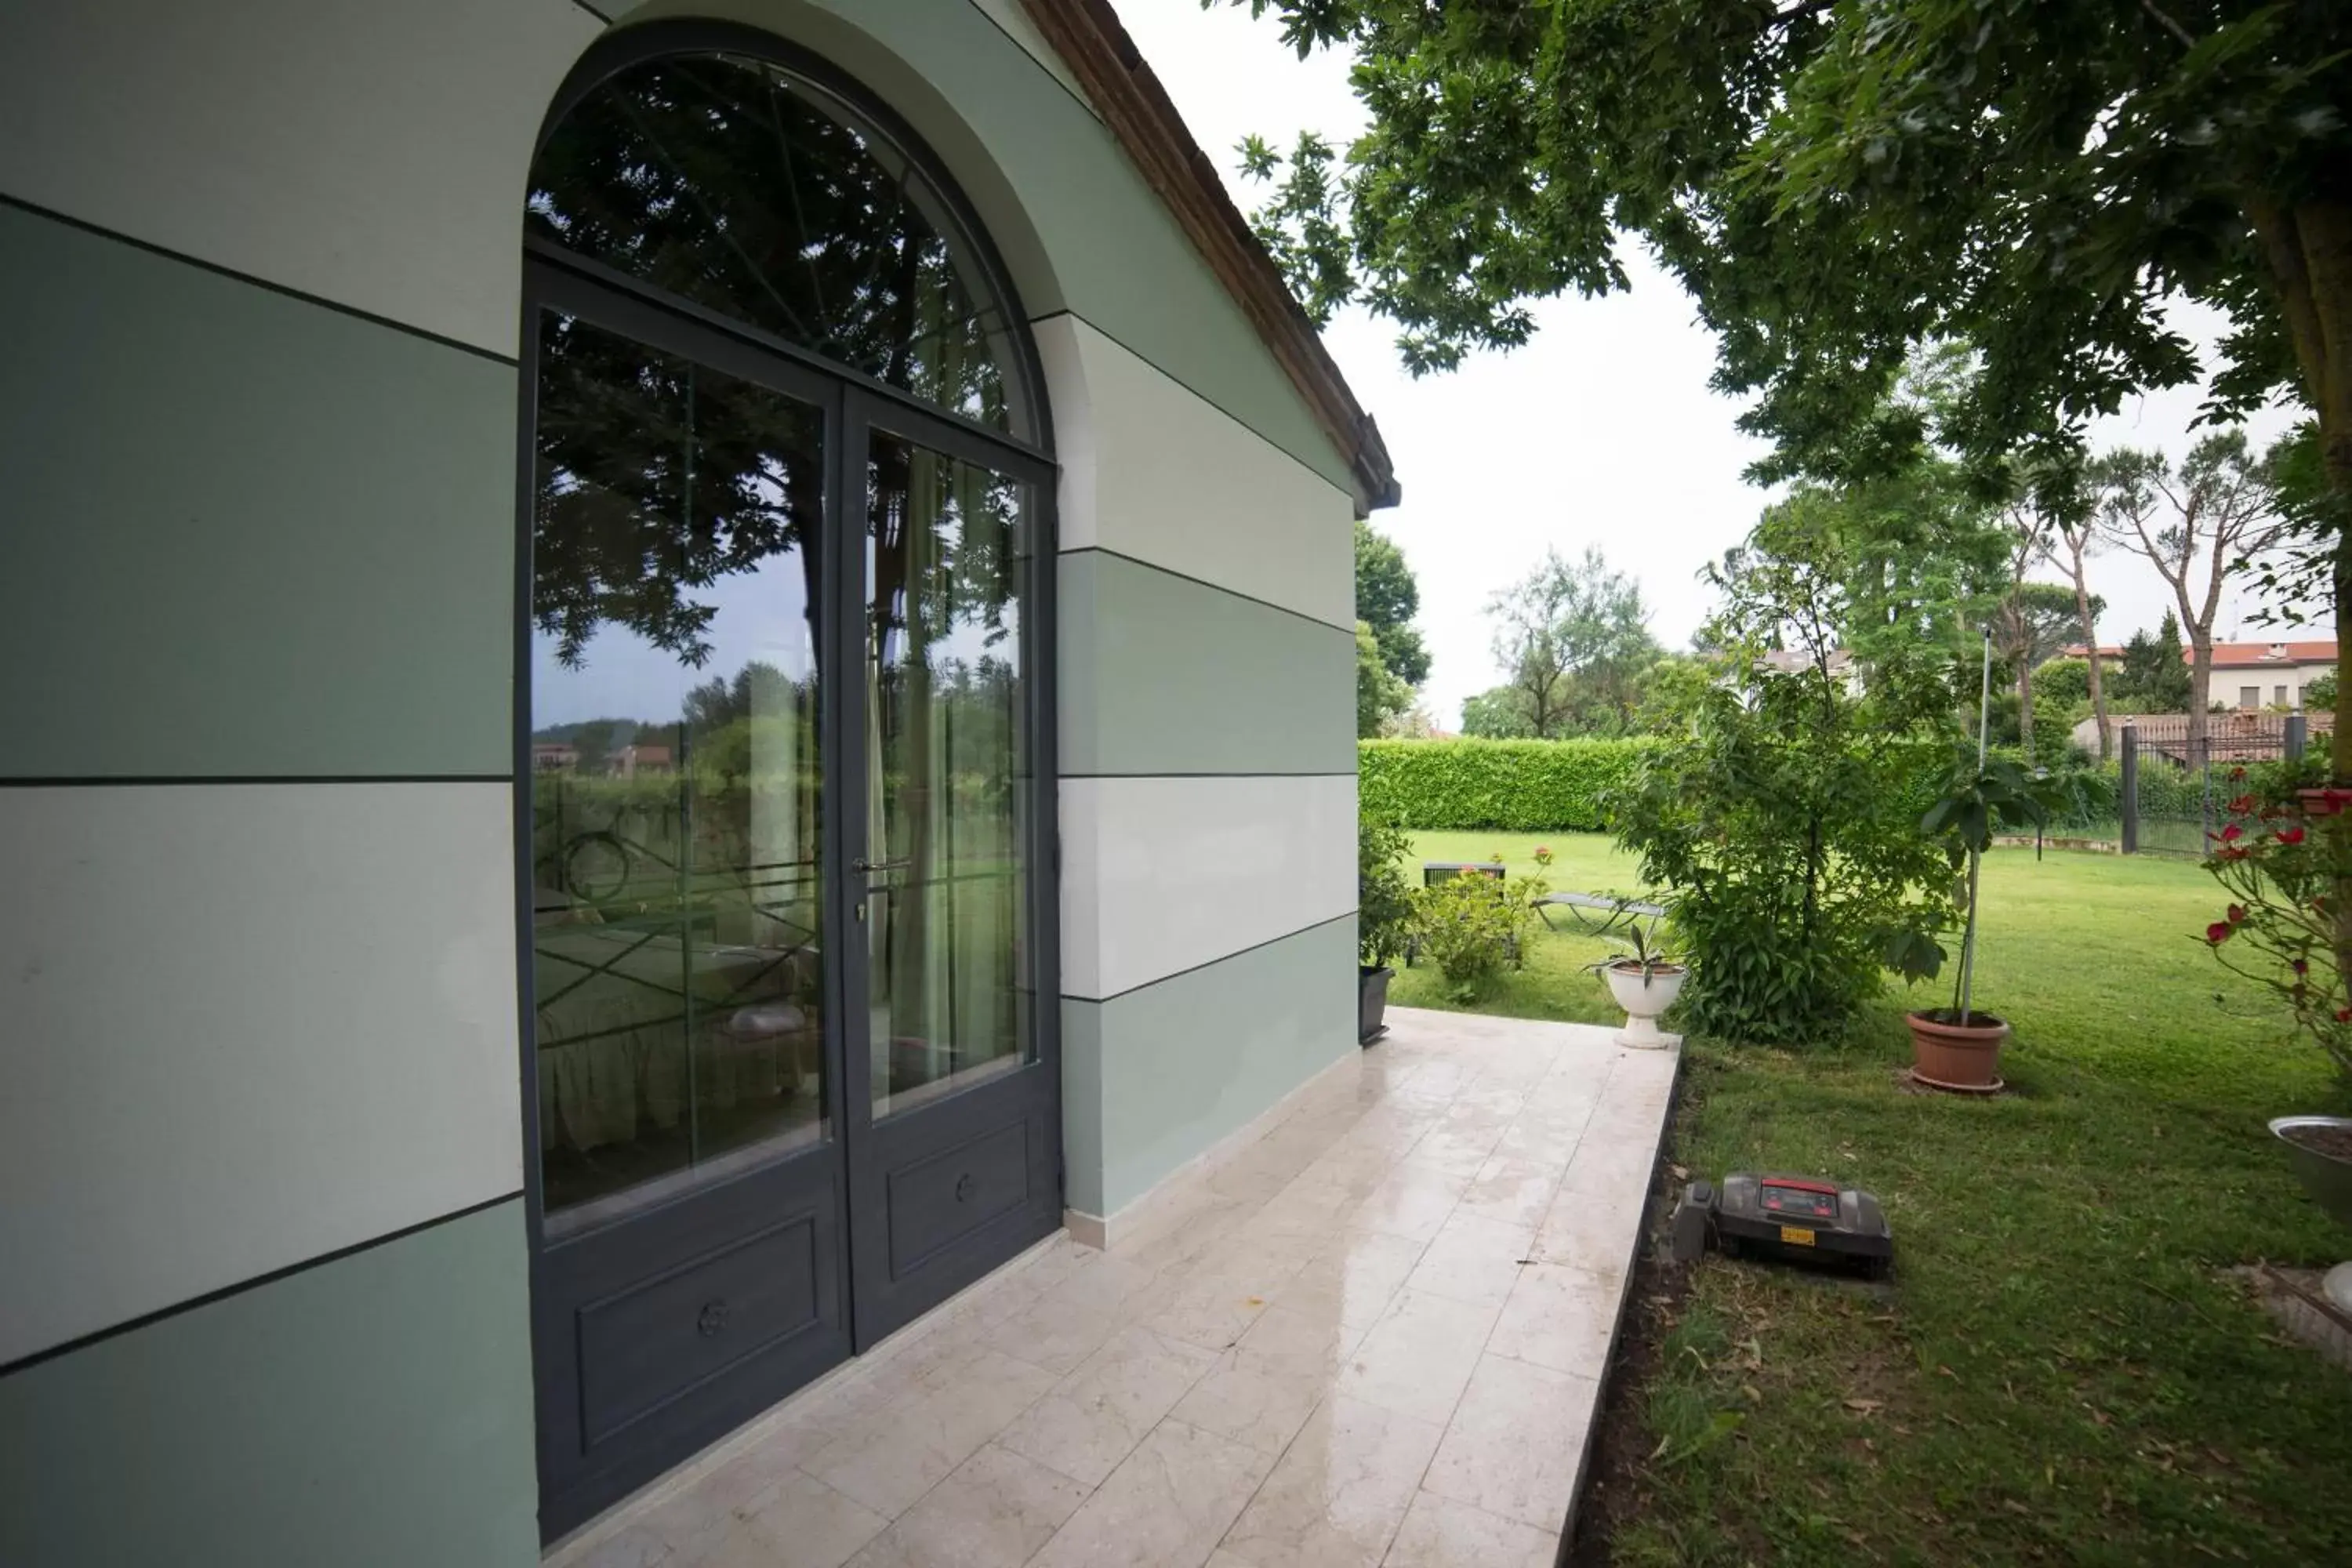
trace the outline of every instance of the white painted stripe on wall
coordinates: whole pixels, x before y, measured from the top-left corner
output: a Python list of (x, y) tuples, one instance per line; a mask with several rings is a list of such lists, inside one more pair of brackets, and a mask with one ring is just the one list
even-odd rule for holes
[(1357, 779), (1344, 775), (1069, 778), (1061, 781), (1063, 991), (1071, 997), (1106, 998), (1347, 914), (1356, 909), (1355, 824)]
[(1062, 550), (1101, 547), (1349, 629), (1354, 626), (1352, 499), (1287, 454), (1083, 321), (1066, 314), (1038, 324), (1036, 335), (1054, 412), (1056, 456), (1062, 467), (1058, 525)]
[(0, 1054), (0, 1361), (11, 1360), (200, 1295), (514, 1191), (521, 1184), (510, 788), (484, 783), (26, 787), (0, 792), (0, 861), (10, 868), (0, 916), (6, 1029)]
[(505, 355), (517, 352), (521, 216), (533, 141), (557, 86), (601, 26), (571, 0), (244, 0), (225, 6), (174, 0), (53, 0), (9, 8), (0, 25), (0, 191), (134, 238)]

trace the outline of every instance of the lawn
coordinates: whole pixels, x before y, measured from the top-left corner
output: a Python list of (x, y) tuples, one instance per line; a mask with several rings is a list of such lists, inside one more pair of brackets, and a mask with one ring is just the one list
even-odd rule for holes
[[(2316, 1049), (2287, 1044), (2253, 990), (2230, 980), (2191, 935), (2215, 915), (2210, 881), (2192, 864), (2003, 849), (1987, 858), (1979, 999), (2013, 1021), (2006, 1097), (1982, 1103), (1907, 1092), (1897, 1080), (1907, 1053), (1897, 988), (1844, 1040), (1797, 1054), (1691, 1042), (1670, 1159), (1694, 1174), (1740, 1167), (1824, 1173), (1871, 1188), (1885, 1201), (1896, 1236), (1897, 1268), (1882, 1291), (1714, 1258), (1643, 1279), (1628, 1328), (1646, 1349), (1612, 1405), (1605, 1452), (1622, 1456), (1586, 1505), (1601, 1533), (1580, 1555), (1622, 1563), (2319, 1563), (2352, 1562), (2352, 1376), (2277, 1333), (2228, 1268), (2257, 1260), (2320, 1267), (2352, 1253), (2352, 1241), (2301, 1196), (2263, 1124), (2276, 1113), (2346, 1109)], [(1577, 967), (1608, 949), (1591, 938), (1540, 935), (1517, 972), (1475, 1005), (1517, 1016), (1609, 1021), (1599, 981)], [(1630, 891), (1639, 879), (1602, 839), (1554, 835), (1556, 889)], [(1433, 833), (1418, 840), (1425, 858), (1527, 860), (1535, 838)], [(1400, 1004), (1450, 1005), (1424, 966), (1398, 976)]]

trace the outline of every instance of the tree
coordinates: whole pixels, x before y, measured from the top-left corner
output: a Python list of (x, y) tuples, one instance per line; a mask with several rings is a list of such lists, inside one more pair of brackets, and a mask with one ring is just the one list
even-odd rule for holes
[(1534, 733), (1527, 708), (1526, 694), (1515, 686), (1505, 685), (1474, 695), (1465, 700), (1462, 712), (1462, 734), (1481, 739), (1531, 739)]
[(1430, 659), (1413, 621), (1419, 608), (1418, 586), (1399, 546), (1360, 519), (1354, 525), (1356, 613), (1370, 627), (1387, 669), (1409, 687), (1419, 688), (1429, 678)]
[[(1899, 613), (1864, 591), (1883, 583), (1867, 564), (1884, 557), (1873, 510), (1840, 510), (1828, 497), (1799, 497), (1769, 510), (1747, 542), (1706, 573), (1723, 603), (1702, 636), (1718, 653), (1704, 669), (1669, 673), (1659, 703), (1675, 718), (1641, 763), (1635, 784), (1612, 804), (1620, 842), (1640, 857), (1643, 879), (1675, 889), (1675, 925), (1687, 945), (1692, 976), (1684, 998), (1692, 1027), (1753, 1042), (1812, 1045), (1836, 1034), (1892, 967), (1915, 977), (1933, 973), (1944, 956), (1935, 938), (1954, 924), (1953, 880), (1940, 848), (1920, 830), (1919, 784), (1949, 757), (1959, 736), (1956, 704), (1961, 597), (1911, 600)], [(1859, 690), (1846, 679), (1838, 655), (1852, 652), (1859, 626), (1871, 654)], [(1948, 584), (1954, 575), (1932, 571), (1923, 581)]]
[[(1254, 11), (1277, 10), (1291, 44), (1346, 47), (1370, 123), (1335, 173), (1328, 147), (1306, 142), (1260, 223), (1310, 313), (1358, 299), (1400, 325), (1403, 360), (1415, 372), (1452, 366), (1471, 348), (1517, 346), (1532, 333), (1531, 299), (1624, 287), (1617, 245), (1638, 237), (1680, 278), (1719, 341), (1718, 387), (1756, 399), (1743, 423), (1775, 444), (1767, 473), (1843, 478), (1887, 466), (1929, 434), (1917, 412), (1888, 407), (1885, 395), (1917, 344), (1961, 340), (1981, 355), (1981, 374), (1935, 434), (1987, 479), (2018, 457), (2071, 457), (2085, 422), (2143, 390), (2190, 384), (2205, 367), (2164, 315), (2168, 300), (2198, 300), (2228, 316), (2210, 412), (2228, 418), (2288, 389), (2313, 411), (2330, 504), (2304, 543), (2330, 582), (2339, 621), (2352, 593), (2352, 13), (2340, 0), (2054, 0), (1996, 5), (1962, 0), (1697, 0), (1433, 7), (1422, 0), (1246, 0)], [(1276, 179), (1284, 160), (1257, 140), (1244, 145), (1248, 173)], [(2352, 725), (2336, 732), (2334, 775), (2352, 782)]]
[(1647, 615), (1636, 583), (1610, 568), (1599, 549), (1589, 546), (1579, 562), (1570, 564), (1551, 550), (1527, 580), (1493, 596), (1486, 611), (1495, 623), (1492, 652), (1507, 675), (1507, 688), (1528, 736), (1549, 740), (1570, 731), (1579, 708), (1610, 713), (1620, 727), (1631, 720), (1633, 680), (1661, 651), (1646, 629)]
[(2336, 702), (2337, 676), (2332, 671), (2318, 676), (2305, 684), (2301, 694), (2301, 710), (2306, 712), (2333, 712)]
[(1412, 689), (1387, 668), (1371, 626), (1360, 619), (1356, 623), (1357, 714), (1359, 738), (1372, 738), (1381, 734), (1383, 725), (1392, 717), (1406, 710), (1412, 703)]
[(2135, 633), (2125, 646), (2117, 674), (2116, 700), (2128, 711), (2136, 713), (2187, 712), (2190, 700), (2190, 675), (2176, 614), (2168, 610), (2153, 636), (2144, 628)]
[(2033, 761), (2034, 689), (2032, 673), (2043, 661), (2054, 656), (2074, 635), (2079, 620), (2073, 591), (2062, 585), (2037, 582), (2019, 582), (2002, 597), (1993, 622), (1995, 655), (2011, 668), (2015, 684), (2021, 740), (2028, 762)]
[(2251, 456), (2242, 430), (2210, 435), (2198, 442), (2176, 471), (2158, 452), (2126, 449), (2107, 454), (2101, 463), (2100, 524), (2109, 541), (2149, 561), (2172, 592), (2189, 646), (2187, 742), (2193, 756), (2206, 739), (2213, 650), (2213, 627), (2231, 567), (2271, 548), (2285, 527), (2273, 497), (2270, 478)]
[(2088, 589), (2087, 561), (2101, 542), (2095, 517), (2081, 510), (2055, 517), (2040, 542), (2043, 560), (2066, 571), (2074, 595), (2078, 635), (2086, 653), (2088, 696), (2098, 735), (2098, 758), (2103, 763), (2110, 758), (2112, 747), (2096, 626), (2100, 604)]

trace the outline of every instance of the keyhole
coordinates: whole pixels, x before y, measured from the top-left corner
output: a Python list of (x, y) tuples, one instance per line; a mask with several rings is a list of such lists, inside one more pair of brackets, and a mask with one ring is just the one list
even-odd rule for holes
[(722, 1299), (715, 1299), (703, 1305), (698, 1317), (697, 1327), (698, 1334), (703, 1337), (714, 1337), (725, 1329), (729, 1314), (728, 1303)]

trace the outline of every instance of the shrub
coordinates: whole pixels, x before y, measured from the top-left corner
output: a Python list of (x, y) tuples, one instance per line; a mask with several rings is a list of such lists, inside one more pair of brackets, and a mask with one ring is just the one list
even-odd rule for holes
[[(1412, 932), (1422, 951), (1430, 954), (1458, 1001), (1471, 999), (1480, 986), (1512, 961), (1537, 924), (1534, 900), (1549, 889), (1539, 870), (1535, 876), (1507, 879), (1477, 872), (1462, 872), (1425, 887), (1413, 895)], [(1539, 868), (1549, 865), (1549, 850), (1537, 851)]]
[(2352, 1084), (2352, 945), (2346, 942), (2342, 902), (2352, 881), (2352, 821), (2334, 790), (2315, 810), (2299, 800), (2297, 789), (2320, 787), (2327, 777), (2324, 762), (2315, 756), (2300, 762), (2228, 770), (2228, 788), (2239, 792), (2223, 805), (2228, 816), (2204, 865), (2219, 882), (2228, 901), (2203, 934), (2224, 966), (2269, 990), (2299, 1035), (2326, 1050), (2347, 1084)]
[(1401, 862), (1411, 847), (1408, 835), (1394, 822), (1366, 814), (1360, 816), (1359, 937), (1360, 963), (1374, 967), (1385, 965), (1402, 950), (1412, 916), (1412, 890)]
[(1608, 825), (1602, 804), (1605, 795), (1627, 783), (1652, 742), (1644, 739), (1580, 739), (1563, 741), (1371, 741), (1360, 743), (1360, 803), (1366, 813), (1392, 818), (1413, 829), (1531, 832), (1604, 829)]

